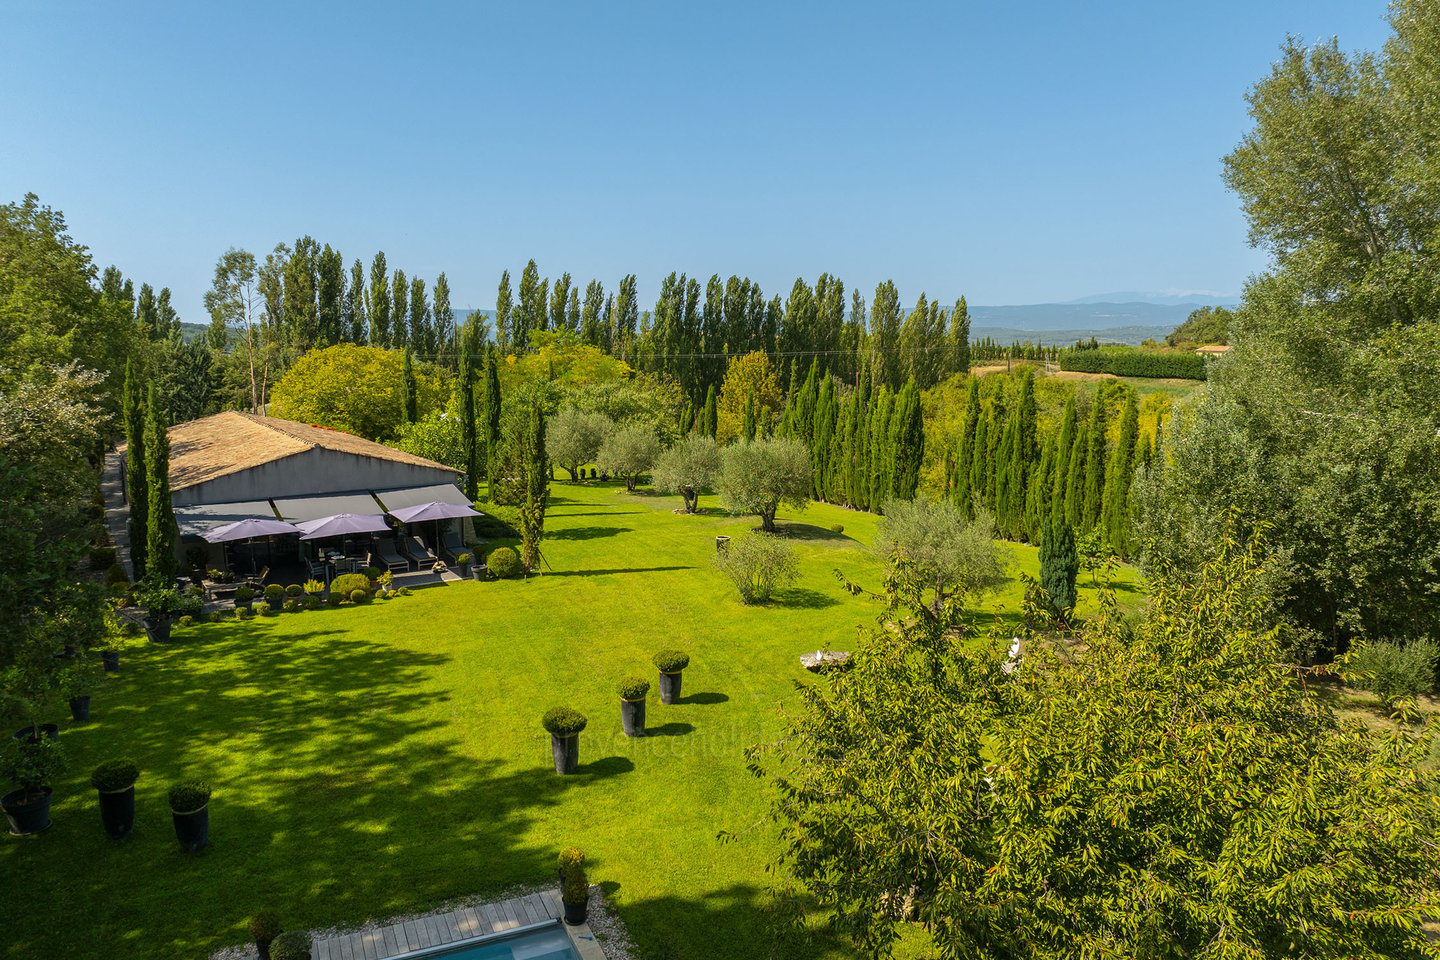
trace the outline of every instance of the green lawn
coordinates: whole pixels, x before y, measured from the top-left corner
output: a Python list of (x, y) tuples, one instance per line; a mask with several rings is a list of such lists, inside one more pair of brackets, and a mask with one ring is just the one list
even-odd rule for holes
[[(741, 749), (773, 732), (780, 707), (793, 703), (799, 653), (823, 646), (852, 647), (857, 628), (873, 622), (877, 606), (842, 590), (833, 569), (878, 588), (880, 567), (867, 550), (877, 518), (823, 505), (782, 519), (801, 555), (802, 580), (768, 607), (746, 608), (709, 564), (716, 533), (739, 534), (753, 521), (720, 515), (713, 498), (702, 498), (703, 517), (676, 516), (677, 499), (605, 485), (556, 484), (544, 551), (553, 571), (528, 582), (454, 584), (387, 602), (183, 630), (169, 649), (136, 642), (96, 696), (90, 723), (62, 725), (71, 768), (55, 785), (54, 826), (39, 837), (1, 841), (0, 951), (13, 958), (191, 958), (245, 939), (244, 920), (255, 909), (271, 905), (291, 926), (320, 927), (432, 908), (448, 898), (547, 881), (560, 846), (579, 844), (648, 958), (727, 958), (767, 955), (765, 865), (775, 854), (763, 786), (745, 771)], [(615, 682), (626, 673), (653, 675), (648, 656), (667, 645), (691, 651), (682, 704), (663, 707), (651, 693), (648, 739), (628, 740), (620, 732)], [(129, 754), (141, 765), (135, 833), (120, 843), (105, 838), (87, 773), (100, 760)], [(169, 821), (165, 787), (183, 775), (212, 782), (212, 847), (198, 856), (181, 855)], [(554, 774), (540, 713), (565, 702), (591, 717), (581, 740), (581, 773), (565, 779)], [(840, 944), (786, 947), (787, 956), (849, 957)], [(1013, 616), (1019, 583), (985, 606)], [(1035, 550), (1016, 546), (1017, 570), (1036, 574)], [(720, 844), (720, 830), (742, 833), (740, 842)]]

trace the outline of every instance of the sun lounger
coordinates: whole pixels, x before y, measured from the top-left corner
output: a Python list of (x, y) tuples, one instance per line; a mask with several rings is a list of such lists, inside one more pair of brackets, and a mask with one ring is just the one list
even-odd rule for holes
[(389, 570), (391, 572), (408, 572), (410, 568), (409, 562), (396, 551), (392, 542), (377, 539), (375, 548), (367, 562), (368, 566)]
[(435, 555), (418, 536), (411, 536), (401, 541), (401, 547), (404, 553), (421, 568), (434, 564), (437, 559)]

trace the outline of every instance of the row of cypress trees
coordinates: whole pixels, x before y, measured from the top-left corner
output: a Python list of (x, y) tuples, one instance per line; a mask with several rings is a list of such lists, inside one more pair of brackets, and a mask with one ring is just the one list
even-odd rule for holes
[(131, 364), (127, 361), (122, 410), (127, 445), (125, 475), (129, 509), (128, 527), (132, 568), (136, 580), (152, 574), (167, 585), (173, 582), (178, 566), (175, 554), (176, 525), (170, 493), (168, 424), (154, 382), (149, 385), (147, 398), (142, 401), (140, 381)]

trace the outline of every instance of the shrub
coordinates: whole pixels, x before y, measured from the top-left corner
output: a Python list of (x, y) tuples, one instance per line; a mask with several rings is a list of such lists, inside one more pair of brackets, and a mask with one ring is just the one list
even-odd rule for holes
[(380, 578), (381, 575), (386, 572), (376, 567), (365, 567), (359, 572), (369, 581), (374, 581)]
[(324, 597), (320, 594), (307, 594), (301, 602), (303, 609), (310, 610), (320, 609), (324, 604)]
[(589, 892), (589, 885), (588, 878), (582, 868), (577, 875), (566, 878), (562, 886), (562, 898), (565, 903), (575, 905), (584, 903), (588, 900)]
[(258, 912), (249, 919), (248, 927), (253, 940), (262, 953), (282, 931), (278, 916), (273, 911), (266, 909)]
[(657, 652), (651, 660), (661, 673), (676, 673), (681, 671), (689, 665), (690, 661), (689, 655), (682, 651), (674, 649), (668, 649)]
[(90, 567), (95, 570), (107, 569), (115, 564), (117, 552), (115, 547), (94, 547), (89, 552), (88, 558)]
[(269, 584), (264, 587), (264, 596), (266, 601), (272, 605), (274, 605), (283, 600), (285, 593), (285, 589), (282, 585), (276, 584)]
[(117, 584), (129, 584), (129, 579), (123, 566), (118, 563), (114, 563), (106, 570), (105, 581), (106, 587), (112, 587)]
[(572, 708), (566, 707), (554, 707), (545, 713), (542, 719), (542, 724), (547, 731), (558, 737), (568, 737), (579, 733), (585, 728), (588, 722), (584, 716)]
[(1205, 357), (1188, 351), (1152, 351), (1129, 347), (1106, 348), (1063, 351), (1060, 356), (1060, 370), (1096, 373), (1109, 373), (1120, 376), (1206, 380)]
[(138, 778), (139, 770), (134, 761), (127, 759), (118, 759), (102, 763), (92, 771), (91, 786), (102, 792), (115, 792), (124, 790), (132, 786)]
[(304, 588), (298, 584), (292, 584), (285, 587), (285, 595), (290, 598), (298, 598), (304, 594)]
[(311, 579), (306, 581), (302, 588), (304, 593), (311, 596), (323, 594), (326, 590), (326, 585), (320, 580)]
[(358, 604), (366, 601), (369, 595), (367, 591), (362, 589), (354, 589), (349, 595), (350, 601)]
[(519, 507), (494, 503), (485, 504), (482, 517), (475, 518), (475, 530), (484, 539), (493, 539), (518, 537)]
[(262, 600), (254, 603), (251, 609), (254, 615), (258, 617), (262, 617), (268, 615), (271, 609), (270, 603)]
[(798, 566), (793, 549), (785, 540), (770, 534), (754, 533), (733, 540), (727, 550), (717, 552), (712, 559), (713, 566), (731, 579), (738, 590), (742, 601), (747, 604), (761, 603), (769, 599), (776, 587), (794, 582), (798, 574)]
[(291, 597), (284, 601), (281, 609), (286, 613), (296, 613), (301, 611), (302, 607), (302, 602), (301, 598)]
[(837, 523), (830, 525), (829, 530), (834, 533), (839, 534), (843, 534), (844, 530), (844, 525)]
[(521, 568), (518, 556), (515, 550), (509, 547), (500, 547), (490, 553), (487, 562), (487, 567), (491, 574), (499, 578), (513, 578), (521, 572)]
[(340, 606), (347, 598), (346, 594), (339, 590), (332, 589), (329, 593), (328, 597), (330, 606)]
[[(235, 619), (244, 621), (252, 615), (252, 610), (244, 607), (238, 607), (234, 609)], [(262, 601), (261, 605), (265, 606)]]
[(271, 960), (311, 960), (311, 940), (308, 934), (300, 931), (286, 931), (276, 936), (270, 946), (270, 954)]
[(1388, 705), (1403, 697), (1411, 697), (1430, 692), (1435, 688), (1437, 662), (1440, 662), (1440, 645), (1430, 640), (1416, 640), (1404, 645), (1381, 641), (1361, 645), (1351, 655), (1349, 662), (1351, 673), (1346, 680), (1353, 685), (1375, 693)]
[(466, 565), (471, 563), (473, 558), (471, 554), (467, 552), (463, 552), (455, 555), (455, 560), (458, 565)]
[(631, 676), (623, 679), (619, 684), (618, 691), (621, 698), (628, 701), (639, 701), (645, 699), (651, 685), (648, 680), (638, 677)]
[(238, 587), (235, 592), (235, 601), (249, 601), (253, 600), (255, 593), (254, 589), (249, 587)]
[(172, 811), (183, 813), (192, 812), (204, 807), (208, 803), (212, 792), (208, 783), (198, 780), (187, 780), (172, 785), (169, 791), (169, 800)]
[(357, 590), (361, 590), (368, 593), (372, 578), (362, 573), (347, 573), (336, 577), (332, 582), (330, 588), (332, 592), (338, 592), (347, 596)]
[(576, 870), (583, 870), (585, 862), (585, 856), (582, 850), (572, 846), (562, 850), (558, 857), (559, 874), (563, 877), (571, 876)]
[(178, 626), (182, 628), (187, 628), (193, 625), (195, 621), (194, 617), (191, 615), (184, 615), (179, 618), (178, 622)]

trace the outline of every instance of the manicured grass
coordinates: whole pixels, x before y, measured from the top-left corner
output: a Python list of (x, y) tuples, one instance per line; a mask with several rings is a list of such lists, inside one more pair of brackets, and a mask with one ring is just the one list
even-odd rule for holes
[[(55, 785), (54, 827), (38, 837), (0, 841), (4, 880), (0, 951), (13, 958), (193, 958), (246, 939), (244, 920), (261, 906), (277, 909), (288, 926), (321, 927), (433, 908), (445, 899), (551, 880), (559, 848), (579, 844), (648, 958), (727, 958), (768, 955), (765, 866), (776, 854), (763, 786), (746, 772), (741, 750), (775, 732), (780, 707), (794, 703), (793, 681), (809, 679), (796, 658), (805, 650), (853, 647), (856, 629), (873, 622), (879, 607), (840, 588), (834, 569), (878, 589), (881, 569), (868, 550), (877, 518), (823, 505), (782, 519), (801, 556), (802, 580), (767, 607), (746, 608), (709, 564), (716, 533), (739, 534), (754, 522), (720, 514), (712, 497), (702, 497), (703, 517), (676, 516), (677, 499), (610, 486), (557, 484), (543, 551), (551, 569), (531, 582), (458, 583), (392, 601), (181, 630), (172, 648), (135, 643), (95, 697), (91, 722), (62, 725), (71, 768)], [(681, 704), (663, 707), (652, 690), (648, 721), (654, 736), (630, 741), (621, 734), (615, 683), (629, 673), (653, 676), (649, 655), (671, 645), (691, 652)], [(135, 834), (120, 843), (105, 838), (88, 776), (93, 765), (117, 756), (131, 756), (141, 765)], [(184, 856), (175, 842), (164, 795), (170, 781), (192, 775), (212, 782), (212, 846), (200, 855)], [(589, 715), (576, 777), (554, 775), (540, 714), (560, 703)], [(784, 947), (786, 957), (850, 957), (845, 946), (825, 941)], [(1022, 590), (1016, 582), (985, 606), (1000, 616), (1014, 616)], [(1035, 549), (1014, 546), (1018, 572), (1038, 573)], [(717, 842), (721, 830), (742, 835), (736, 843)], [(1130, 570), (1121, 597), (1136, 597)]]

